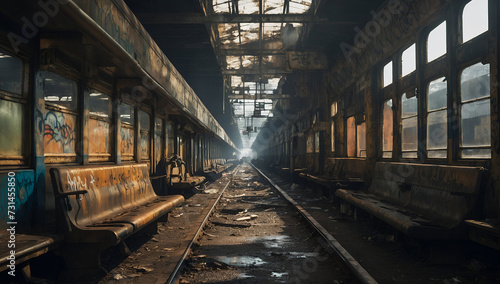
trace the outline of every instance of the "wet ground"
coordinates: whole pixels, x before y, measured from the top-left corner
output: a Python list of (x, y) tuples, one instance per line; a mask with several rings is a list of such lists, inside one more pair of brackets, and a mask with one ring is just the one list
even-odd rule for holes
[(235, 176), (231, 185), (223, 196), (217, 211), (211, 219), (211, 225), (204, 231), (204, 235), (199, 239), (190, 259), (186, 270), (180, 279), (180, 283), (351, 283), (349, 276), (340, 269), (338, 264), (330, 258), (317, 241), (317, 238), (293, 209), (265, 183), (249, 165), (245, 164)]

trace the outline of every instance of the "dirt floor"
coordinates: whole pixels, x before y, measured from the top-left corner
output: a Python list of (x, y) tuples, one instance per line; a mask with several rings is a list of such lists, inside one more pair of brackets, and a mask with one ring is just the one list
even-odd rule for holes
[(338, 264), (328, 256), (311, 231), (296, 212), (273, 190), (256, 173), (249, 165), (245, 164), (236, 175), (231, 185), (222, 198), (216, 214), (210, 219), (211, 223), (197, 243), (186, 270), (180, 279), (180, 283), (351, 283), (352, 279), (340, 269)]

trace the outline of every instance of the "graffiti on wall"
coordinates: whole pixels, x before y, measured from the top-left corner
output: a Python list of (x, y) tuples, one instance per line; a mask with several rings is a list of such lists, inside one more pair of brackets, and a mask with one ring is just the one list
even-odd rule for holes
[(76, 122), (76, 116), (55, 111), (47, 111), (44, 118), (44, 144), (45, 154), (54, 154), (75, 153), (75, 138), (76, 134), (75, 130)]
[[(15, 196), (14, 201), (15, 205), (13, 206), (15, 214), (15, 221), (19, 222), (20, 224), (28, 226), (30, 222), (31, 215), (34, 205), (35, 196), (34, 195), (34, 170), (24, 170), (22, 171), (14, 171), (15, 175)], [(12, 208), (8, 208), (9, 202), (8, 190), (9, 176), (7, 172), (3, 173), (0, 173), (0, 230), (5, 231), (7, 227), (8, 210)]]
[(111, 150), (109, 138), (110, 130), (110, 124), (106, 122), (94, 119), (90, 119), (89, 124), (90, 131), (89, 138), (89, 152), (92, 154), (110, 154)]

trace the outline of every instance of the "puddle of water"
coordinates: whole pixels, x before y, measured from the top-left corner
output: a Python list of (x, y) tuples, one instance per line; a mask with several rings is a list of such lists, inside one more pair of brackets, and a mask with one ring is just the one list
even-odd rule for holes
[(289, 257), (292, 258), (305, 259), (309, 257), (317, 257), (319, 254), (315, 252), (288, 252)]
[(287, 275), (289, 274), (285, 272), (281, 273), (276, 272), (272, 272), (272, 275), (271, 276), (276, 278), (280, 278)]
[(238, 278), (243, 279), (253, 278), (256, 276), (246, 274), (244, 273), (243, 273), (239, 275)]
[(253, 266), (259, 266), (264, 264), (267, 263), (260, 258), (258, 257), (244, 256), (236, 256), (232, 257), (222, 256), (218, 256), (213, 258), (217, 260), (232, 266), (242, 267)]
[(256, 238), (250, 238), (249, 240), (255, 243), (263, 243), (266, 248), (282, 248), (285, 244), (290, 242), (290, 237), (286, 235), (277, 235), (275, 236), (268, 236)]

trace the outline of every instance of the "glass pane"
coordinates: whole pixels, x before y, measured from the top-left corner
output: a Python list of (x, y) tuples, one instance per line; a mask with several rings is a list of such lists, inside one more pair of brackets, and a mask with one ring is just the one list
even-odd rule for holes
[(438, 151), (428, 151), (428, 158), (446, 158), (447, 156), (447, 151), (445, 150), (440, 150)]
[(24, 105), (0, 99), (0, 150), (1, 156), (22, 156), (23, 143), (29, 143), (29, 139), (25, 139), (23, 128), (27, 126), (27, 124), (23, 117), (24, 117), (25, 109)]
[(150, 115), (147, 113), (143, 111), (139, 111), (139, 122), (141, 131), (150, 131)]
[(119, 110), (121, 121), (127, 123), (131, 125), (134, 125), (134, 108), (130, 105), (123, 103), (121, 103), (119, 107)]
[(110, 118), (111, 114), (111, 103), (110, 96), (107, 95), (96, 91), (91, 91), (90, 94), (89, 111), (91, 116), (92, 115), (106, 118)]
[(463, 32), (463, 42), (466, 42), (483, 33), (488, 31), (488, 0), (473, 0), (464, 7), (463, 14), (462, 22)]
[(462, 129), (461, 145), (464, 147), (477, 146), (491, 146), (490, 115), (490, 99), (486, 99), (469, 103), (463, 104), (461, 110), (461, 115), (462, 119), (461, 123)]
[[(392, 99), (385, 102), (383, 112), (383, 151), (385, 152), (389, 152), (393, 150), (393, 116), (392, 103)], [(385, 153), (384, 156), (385, 158)]]
[(141, 139), (140, 143), (141, 147), (141, 158), (144, 159), (149, 159), (149, 150), (150, 146), (149, 139), (149, 133), (147, 132), (141, 132)]
[(490, 96), (490, 66), (491, 65), (487, 64), (478, 63), (463, 70), (461, 77), (461, 97), (462, 102), (466, 101)]
[(335, 124), (332, 120), (331, 125), (331, 152), (334, 152), (335, 150)]
[(446, 54), (447, 50), (447, 42), (446, 25), (446, 21), (442, 23), (429, 33), (427, 44), (427, 62), (430, 62), (440, 57), (445, 54)]
[(427, 121), (427, 149), (447, 149), (447, 110), (442, 110), (428, 114)]
[(91, 119), (89, 121), (89, 127), (90, 131), (89, 138), (89, 152), (92, 154), (111, 154), (111, 142), (109, 141), (110, 135), (110, 123), (101, 120)]
[(357, 126), (357, 157), (366, 157), (366, 124), (364, 121), (363, 123)]
[(314, 147), (313, 142), (314, 142), (313, 140), (314, 138), (312, 133), (311, 133), (307, 135), (306, 148), (306, 153), (313, 153), (314, 149), (312, 148)]
[(76, 82), (72, 80), (63, 77), (51, 72), (45, 72), (44, 87), (43, 86), (45, 101), (73, 110), (76, 110), (77, 106), (77, 96), (78, 90)]
[(406, 152), (402, 153), (402, 158), (407, 159), (414, 159), (418, 158), (418, 156), (417, 152)]
[(355, 118), (354, 116), (347, 118), (347, 153), (348, 157), (355, 157), (356, 137)]
[(320, 134), (321, 133), (317, 132), (315, 134), (315, 153), (319, 153), (320, 151)]
[(393, 72), (392, 61), (391, 61), (385, 65), (383, 69), (383, 87), (385, 87), (393, 83)]
[(418, 125), (417, 118), (416, 116), (414, 117), (408, 118), (402, 120), (402, 150), (405, 151), (416, 151), (418, 148)]
[(411, 73), (416, 70), (416, 49), (415, 44), (413, 44), (405, 50), (402, 54), (402, 75), (403, 77)]
[(411, 98), (407, 99), (407, 95), (405, 94), (403, 94), (402, 99), (402, 117), (404, 118), (412, 116), (416, 116), (417, 114), (418, 105), (417, 104), (417, 97), (415, 96)]
[(0, 89), (11, 93), (20, 95), (22, 91), (22, 62), (20, 59), (11, 56), (0, 50)]
[(331, 106), (331, 115), (332, 117), (336, 115), (337, 113), (337, 102), (333, 102)]
[(465, 158), (491, 158), (491, 150), (489, 149), (465, 149), (463, 150), (462, 151), (462, 157)]
[(438, 79), (433, 81), (429, 84), (428, 91), (428, 111), (437, 110), (437, 109), (446, 108), (447, 106), (447, 82), (446, 82), (444, 77), (442, 77)]
[(155, 118), (155, 135), (157, 135), (162, 136), (163, 128), (163, 119), (159, 118)]

